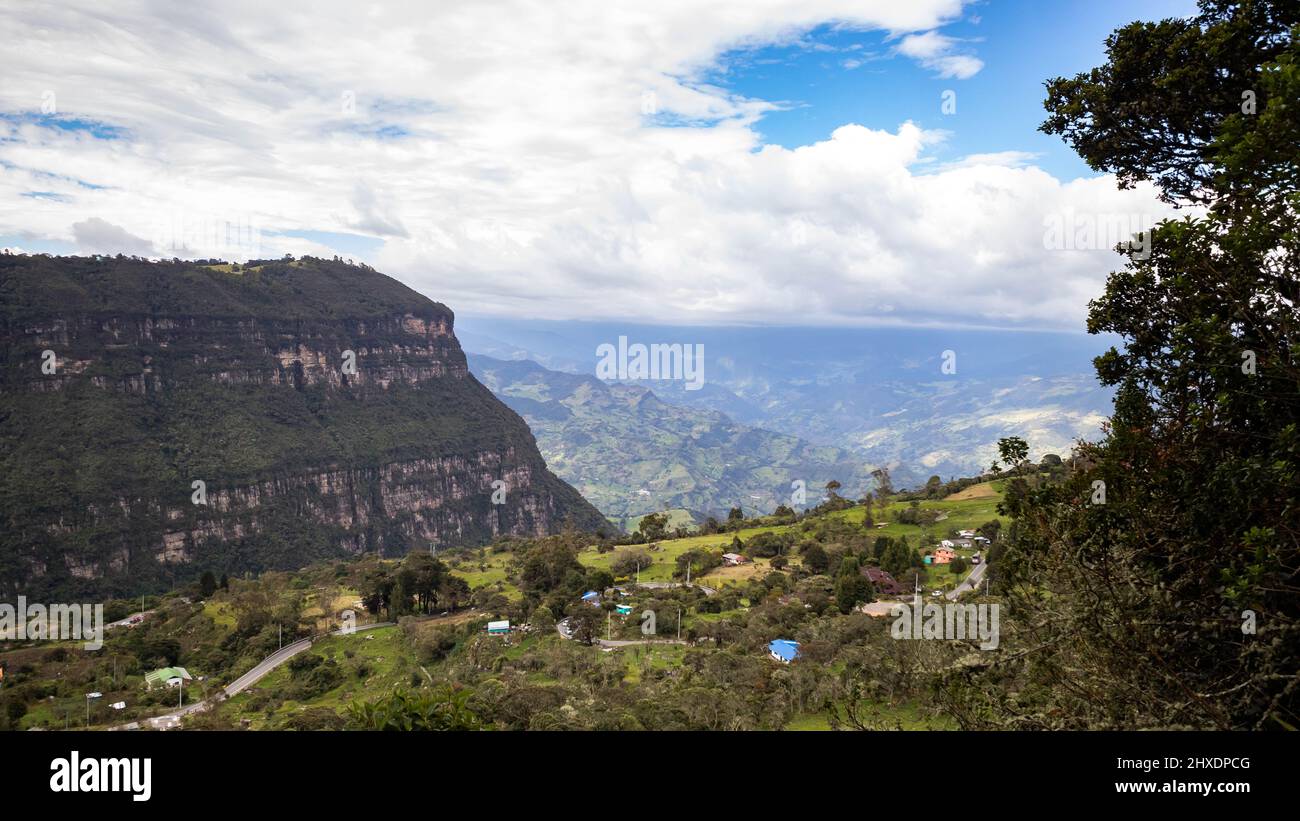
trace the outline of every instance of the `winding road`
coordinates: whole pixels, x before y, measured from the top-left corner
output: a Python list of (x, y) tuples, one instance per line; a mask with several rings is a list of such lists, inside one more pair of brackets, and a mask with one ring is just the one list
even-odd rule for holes
[[(140, 729), (141, 721), (154, 729), (166, 730), (179, 728), (183, 717), (208, 708), (227, 698), (234, 696), (251, 686), (294, 656), (311, 647), (318, 636), (301, 639), (276, 651), (264, 659), (217, 694), (166, 714), (109, 728), (111, 730), (131, 730)], [(394, 626), (392, 622), (381, 622), (357, 627), (350, 631), (341, 629), (328, 634), (338, 636), (359, 633), (383, 627)]]

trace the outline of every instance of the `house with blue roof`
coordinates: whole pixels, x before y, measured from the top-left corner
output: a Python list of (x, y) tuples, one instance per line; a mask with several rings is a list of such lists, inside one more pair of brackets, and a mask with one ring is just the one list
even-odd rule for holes
[(589, 604), (596, 605), (600, 604), (600, 595), (597, 591), (591, 590), (593, 591), (588, 591), (581, 596), (581, 600)]
[(772, 658), (783, 663), (789, 663), (795, 659), (798, 655), (798, 651), (799, 643), (793, 640), (777, 639), (769, 643), (769, 653)]

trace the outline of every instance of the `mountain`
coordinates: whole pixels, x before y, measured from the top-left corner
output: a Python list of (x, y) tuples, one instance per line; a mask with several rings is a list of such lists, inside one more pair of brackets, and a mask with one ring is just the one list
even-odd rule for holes
[[(695, 390), (683, 380), (650, 380), (627, 383), (652, 389), (666, 403), (723, 413), (739, 424), (761, 428), (852, 453), (864, 464), (889, 466), (896, 486), (915, 485), (936, 474), (944, 478), (975, 474), (992, 464), (998, 438), (1014, 435), (1026, 438), (1035, 454), (1066, 453), (1077, 439), (1098, 439), (1102, 422), (1110, 414), (1112, 393), (1097, 383), (1091, 361), (1116, 340), (1102, 336), (1031, 331), (889, 327), (849, 328), (652, 326), (617, 323), (551, 322), (473, 317), (465, 321), (468, 351), (514, 360), (529, 359), (560, 370), (595, 375), (597, 346), (626, 337), (629, 342), (702, 345), (705, 364), (703, 386)], [(862, 491), (846, 483), (846, 493)]]
[(570, 523), (585, 530), (610, 526), (595, 508), (547, 469), (527, 425), (469, 374), (449, 309), (366, 267), (309, 258), (233, 265), (117, 259), (2, 255), (0, 270), (0, 593), (116, 594), (156, 588), (203, 570), (232, 573), (301, 566), (311, 560), (372, 551), (393, 555), (430, 545), (479, 544), (500, 534), (544, 534)]
[(723, 516), (734, 505), (751, 512), (769, 513), (779, 504), (791, 504), (792, 482), (802, 481), (808, 506), (817, 504), (828, 481), (835, 478), (849, 488), (870, 487), (868, 466), (848, 451), (737, 423), (718, 411), (666, 403), (648, 388), (634, 384), (608, 384), (593, 377), (550, 370), (530, 360), (506, 361), (471, 353), (469, 369), (503, 401), (527, 420), (550, 467), (608, 516), (633, 526), (643, 514), (675, 508)]

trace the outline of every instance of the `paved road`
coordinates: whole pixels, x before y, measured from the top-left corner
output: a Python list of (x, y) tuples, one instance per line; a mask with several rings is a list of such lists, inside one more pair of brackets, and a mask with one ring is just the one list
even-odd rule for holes
[[(170, 713), (142, 720), (154, 729), (163, 730), (179, 728), (183, 717), (198, 711), (207, 709), (220, 701), (238, 694), (255, 683), (292, 657), (312, 646), (314, 638), (305, 638), (284, 647), (264, 659), (221, 691), (218, 695), (191, 704)], [(357, 627), (353, 633), (359, 633), (383, 627), (391, 626), (395, 623), (381, 622)], [(140, 728), (140, 722), (129, 723), (110, 728), (112, 730), (131, 730)], [(337, 630), (330, 635), (350, 635), (343, 630)]]
[(978, 565), (974, 565), (971, 572), (966, 579), (962, 582), (952, 591), (945, 595), (948, 600), (956, 600), (961, 594), (971, 591), (980, 584), (985, 571), (988, 566), (986, 562)]

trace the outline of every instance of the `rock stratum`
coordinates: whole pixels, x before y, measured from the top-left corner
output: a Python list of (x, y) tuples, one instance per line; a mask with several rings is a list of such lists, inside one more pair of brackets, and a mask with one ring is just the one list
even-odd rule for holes
[(484, 543), (499, 535), (541, 535), (567, 526), (588, 530), (610, 527), (595, 508), (548, 470), (527, 424), (469, 374), (450, 309), (367, 267), (317, 259), (256, 261), (241, 265), (119, 258), (0, 255), (0, 594), (117, 596), (174, 584), (207, 570), (235, 575), (365, 552), (399, 555), (414, 549)]

